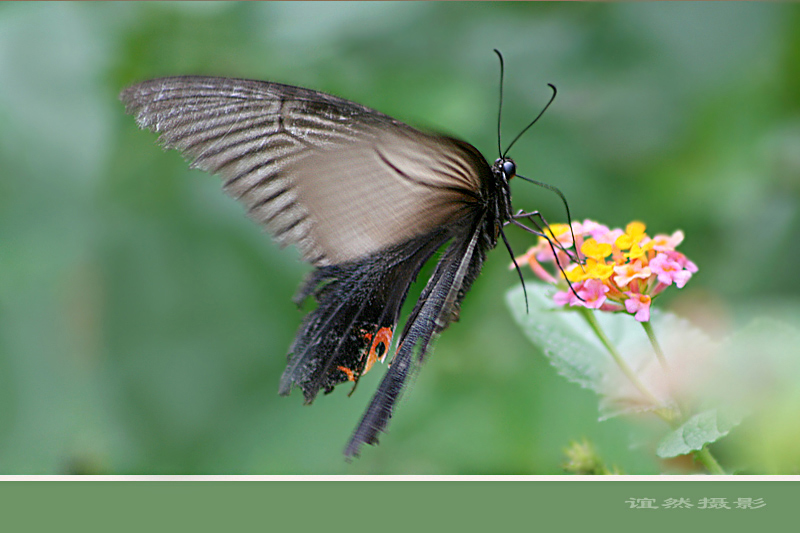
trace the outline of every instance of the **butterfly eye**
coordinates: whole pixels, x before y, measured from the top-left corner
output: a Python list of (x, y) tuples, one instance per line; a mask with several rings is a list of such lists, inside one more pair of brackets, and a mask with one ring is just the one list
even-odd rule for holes
[(505, 160), (502, 165), (502, 169), (505, 176), (507, 180), (513, 178), (516, 174), (516, 166), (514, 162), (510, 160)]

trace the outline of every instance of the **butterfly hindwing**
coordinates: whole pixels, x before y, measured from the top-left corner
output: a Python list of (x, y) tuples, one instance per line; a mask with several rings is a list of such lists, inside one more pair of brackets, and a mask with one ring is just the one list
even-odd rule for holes
[(424, 359), (435, 336), (447, 327), (449, 323), (457, 318), (460, 301), (480, 271), (486, 252), (496, 242), (484, 231), (487, 220), (482, 217), (471, 222), (472, 231), (456, 236), (445, 251), (409, 317), (399, 341), (397, 351), (388, 370), (362, 418), (345, 450), (346, 457), (356, 456), (362, 444), (377, 444), (379, 432), (384, 431), (392, 415), (394, 406), (401, 394), (410, 374), (416, 370)]
[(401, 308), (411, 285), (425, 261), (446, 241), (449, 235), (447, 231), (439, 230), (356, 262), (320, 267), (311, 274), (298, 295), (298, 301), (313, 296), (317, 301), (317, 307), (309, 313), (299, 330), (290, 352), (287, 367), (281, 379), (280, 394), (289, 394), (293, 384), (302, 388), (307, 403), (311, 403), (320, 390), (328, 392), (337, 384), (346, 381), (356, 381), (367, 369), (373, 349), (388, 351), (391, 343), (380, 348), (380, 342), (386, 340), (388, 330), (391, 341)]

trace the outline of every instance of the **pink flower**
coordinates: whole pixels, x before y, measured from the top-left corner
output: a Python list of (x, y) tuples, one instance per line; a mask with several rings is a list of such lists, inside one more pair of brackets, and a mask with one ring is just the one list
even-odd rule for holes
[(598, 243), (609, 244), (613, 245), (620, 236), (624, 234), (624, 230), (617, 228), (613, 230), (609, 230), (606, 228), (607, 231), (603, 232), (598, 231), (592, 235)]
[(540, 248), (539, 248), (535, 255), (535, 259), (540, 262), (548, 262), (560, 264), (565, 267), (571, 263), (572, 259), (564, 252), (556, 248), (556, 252), (555, 261), (552, 249), (546, 244)]
[(684, 239), (684, 234), (681, 230), (677, 230), (670, 236), (661, 234), (657, 235), (652, 238), (653, 246), (652, 244), (654, 250), (664, 252), (674, 250)]
[(577, 297), (575, 293), (580, 291), (583, 287), (584, 283), (585, 282), (581, 281), (576, 283), (572, 283), (572, 289), (558, 292), (553, 296), (553, 300), (557, 305), (562, 306), (571, 305), (569, 306), (583, 305), (583, 302)]
[[(515, 258), (517, 263), (527, 263), (531, 269), (539, 278), (548, 283), (554, 284), (558, 281), (549, 272), (542, 267), (536, 257), (536, 247), (530, 249), (522, 256)], [(509, 267), (513, 269), (515, 265), (512, 263)]]
[(650, 296), (642, 294), (630, 292), (626, 292), (625, 295), (629, 297), (625, 302), (625, 307), (628, 313), (634, 314), (635, 319), (640, 322), (647, 322), (650, 318), (650, 308), (651, 300)]
[(679, 262), (672, 259), (663, 253), (659, 253), (650, 263), (650, 268), (653, 273), (657, 275), (659, 282), (668, 285), (674, 282), (678, 288), (682, 288), (688, 281), (691, 278), (692, 274), (689, 270), (685, 270)]
[(683, 254), (679, 252), (675, 251), (666, 252), (670, 258), (675, 261), (691, 273), (695, 273), (698, 271), (698, 267)]
[(598, 279), (589, 279), (584, 282), (582, 288), (577, 291), (579, 296), (583, 299), (582, 306), (592, 309), (597, 309), (601, 307), (606, 300), (606, 293), (611, 289)]
[(573, 225), (573, 230), (576, 235), (581, 234), (585, 234), (595, 238), (599, 235), (604, 235), (610, 231), (608, 227), (590, 219), (586, 219), (583, 223), (577, 223)]
[(564, 306), (568, 305), (573, 306), (581, 304), (580, 300), (571, 291), (561, 291), (556, 293), (553, 298), (555, 304), (560, 306)]

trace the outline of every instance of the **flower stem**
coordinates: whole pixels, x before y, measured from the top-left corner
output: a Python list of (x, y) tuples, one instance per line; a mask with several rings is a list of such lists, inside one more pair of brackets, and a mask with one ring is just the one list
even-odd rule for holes
[(662, 349), (656, 337), (650, 321), (641, 322), (641, 323), (646, 333), (655, 352), (657, 358), (664, 371), (669, 372), (669, 366), (667, 362)]
[[(673, 429), (677, 429), (684, 421), (683, 417), (688, 412), (685, 407), (676, 402), (677, 410), (664, 408), (662, 403), (639, 379), (608, 338), (600, 326), (594, 314), (589, 309), (581, 308), (580, 310), (584, 318), (612, 357), (623, 373), (640, 392), (657, 408), (654, 412)], [(725, 472), (707, 447), (703, 447), (702, 449), (692, 452), (693, 457), (702, 463), (710, 474), (719, 475), (725, 475)], [(652, 326), (647, 322), (642, 323), (664, 371), (668, 372), (669, 368), (661, 348), (655, 336)]]
[(725, 475), (726, 473), (707, 447), (704, 447), (700, 450), (693, 452), (694, 457), (702, 463), (711, 474), (716, 475)]
[(682, 419), (686, 415), (690, 412), (687, 407), (681, 400), (679, 396), (674, 393), (671, 373), (670, 368), (663, 351), (658, 341), (650, 321), (642, 322), (641, 323), (646, 333), (660, 365), (665, 374), (669, 384), (670, 389), (670, 393), (678, 409), (678, 418)]
[(654, 406), (661, 407), (661, 401), (651, 393), (649, 389), (642, 383), (631, 368), (608, 338), (600, 326), (595, 316), (589, 309), (581, 308), (580, 311), (585, 319), (621, 370), (630, 381)]

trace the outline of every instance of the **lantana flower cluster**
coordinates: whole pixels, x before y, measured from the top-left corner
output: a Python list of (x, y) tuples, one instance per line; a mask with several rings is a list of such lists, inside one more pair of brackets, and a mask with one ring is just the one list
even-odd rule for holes
[[(685, 256), (674, 249), (684, 240), (684, 233), (679, 230), (670, 235), (647, 236), (644, 223), (635, 221), (628, 224), (625, 229), (611, 228), (588, 219), (582, 222), (572, 222), (572, 232), (568, 224), (556, 224), (548, 226), (547, 233), (553, 241), (568, 249), (573, 245), (573, 233), (581, 259), (556, 247), (555, 254), (547, 239), (540, 237), (538, 244), (516, 260), (520, 264), (526, 263), (540, 279), (564, 289), (555, 294), (554, 301), (559, 305), (581, 306), (604, 311), (631, 313), (640, 322), (649, 322), (651, 301), (672, 284), (681, 289), (699, 268)], [(553, 274), (542, 265), (551, 263)]]

